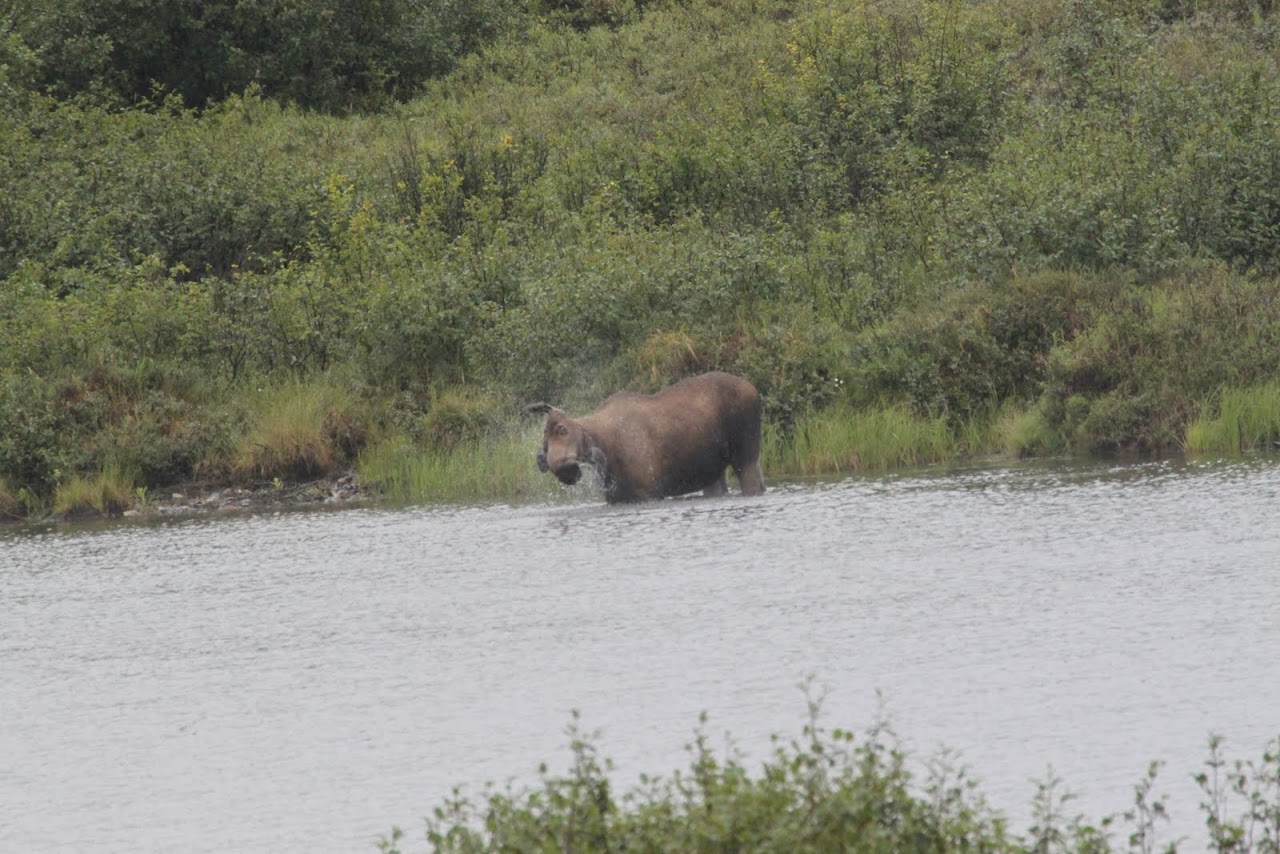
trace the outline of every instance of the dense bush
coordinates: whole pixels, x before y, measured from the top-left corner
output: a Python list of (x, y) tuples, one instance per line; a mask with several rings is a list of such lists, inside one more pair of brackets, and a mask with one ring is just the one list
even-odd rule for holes
[(1087, 330), (1049, 353), (1043, 394), (1052, 419), (1081, 450), (1133, 449), (1158, 450), (1176, 447), (1201, 403), (1224, 388), (1254, 386), (1280, 373), (1280, 305), (1274, 280), (1233, 275), (1219, 268), (1198, 270), (1145, 287), (1124, 289), (1102, 306)]
[(987, 411), (1006, 399), (1034, 399), (1044, 387), (1048, 356), (1058, 345), (1072, 340), (1095, 319), (1093, 315), (1116, 288), (1098, 277), (1060, 273), (1046, 273), (1010, 280), (993, 287), (956, 291), (931, 310), (914, 315), (899, 315), (889, 322), (871, 328), (857, 340), (853, 393), (867, 403), (879, 398), (906, 399), (919, 413), (944, 414), (959, 421)]
[(449, 69), (463, 55), (514, 26), (521, 4), (508, 0), (462, 3), (397, 0), (312, 0), (306, 3), (264, 0), (253, 3), (199, 0), (93, 0), (35, 0), (15, 6), (8, 24), (34, 58), (31, 83), (62, 97), (96, 91), (110, 93), (128, 104), (150, 98), (155, 89), (176, 95), (197, 108), (257, 85), (272, 97), (308, 107), (335, 109), (371, 103), (384, 96), (403, 98), (414, 93), (424, 81)]
[(7, 191), (0, 205), (0, 275), (11, 275), (24, 260), (46, 266), (61, 293), (75, 288), (75, 268), (124, 267), (141, 264), (153, 255), (170, 268), (181, 266), (188, 277), (224, 276), (235, 267), (259, 264), (275, 255), (294, 255), (306, 238), (311, 213), (320, 201), (328, 169), (317, 160), (322, 119), (301, 117), (254, 96), (232, 98), (202, 118), (170, 100), (162, 112), (114, 112), (80, 103), (36, 99), (14, 120), (0, 123), (4, 141), (0, 178)]

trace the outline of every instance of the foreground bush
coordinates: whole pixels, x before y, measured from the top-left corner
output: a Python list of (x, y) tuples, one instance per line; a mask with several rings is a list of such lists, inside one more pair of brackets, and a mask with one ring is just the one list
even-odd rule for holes
[[(1039, 784), (1033, 802), (1033, 824), (1023, 835), (1011, 832), (1004, 817), (988, 805), (975, 782), (946, 760), (931, 761), (923, 781), (918, 780), (888, 728), (880, 723), (860, 737), (849, 731), (820, 727), (815, 706), (798, 739), (775, 739), (775, 751), (754, 773), (734, 750), (717, 756), (701, 727), (689, 748), (690, 766), (665, 778), (642, 777), (637, 786), (621, 792), (610, 774), (612, 765), (597, 752), (598, 737), (582, 732), (576, 714), (569, 730), (572, 763), (563, 776), (543, 770), (540, 784), (525, 790), (491, 791), (475, 801), (456, 791), (426, 822), (425, 849), (440, 852), (665, 852), (669, 851), (886, 852), (1053, 852), (1174, 851), (1185, 841), (1165, 841), (1160, 827), (1170, 820), (1164, 802), (1154, 791), (1158, 762), (1135, 787), (1133, 802), (1124, 812), (1092, 823), (1065, 810), (1072, 797), (1054, 777)], [(1260, 761), (1227, 761), (1219, 738), (1211, 737), (1205, 770), (1194, 775), (1205, 797), (1201, 806), (1207, 833), (1207, 849), (1220, 852), (1275, 852), (1280, 849), (1280, 736), (1269, 744)], [(384, 854), (410, 851), (408, 835), (397, 827), (378, 844)]]

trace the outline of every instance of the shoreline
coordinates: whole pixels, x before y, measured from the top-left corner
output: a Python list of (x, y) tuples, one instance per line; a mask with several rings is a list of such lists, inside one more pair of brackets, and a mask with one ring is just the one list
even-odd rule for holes
[[(353, 507), (388, 500), (388, 496), (362, 485), (356, 470), (349, 468), (327, 477), (293, 481), (259, 481), (247, 486), (209, 481), (191, 481), (141, 493), (129, 506), (118, 512), (103, 511), (90, 507), (39, 516), (0, 518), (0, 528), (126, 519), (139, 520), (167, 519), (240, 513), (281, 512), (311, 509)], [(914, 472), (963, 469), (974, 465), (982, 467), (1056, 462), (1141, 464), (1175, 459), (1194, 460), (1198, 455), (1074, 455), (1016, 458), (994, 454), (913, 465), (892, 466), (872, 472), (808, 472), (783, 469), (774, 476), (784, 480), (818, 478), (857, 474), (898, 474)], [(1259, 454), (1246, 452), (1225, 456), (1231, 459), (1245, 459)]]
[(119, 519), (139, 520), (206, 516), (227, 513), (254, 513), (275, 510), (285, 511), (332, 506), (353, 506), (373, 499), (372, 494), (362, 488), (354, 470), (345, 470), (333, 476), (302, 481), (261, 482), (246, 486), (196, 481), (168, 486), (158, 491), (161, 495), (145, 493), (122, 511), (114, 513), (87, 508), (35, 517), (8, 519), (14, 526), (72, 523)]
[[(297, 509), (330, 505), (344, 505), (371, 497), (361, 487), (354, 471), (347, 470), (336, 476), (305, 481), (287, 482), (274, 481), (247, 486), (201, 484), (195, 483), (168, 488), (164, 498), (147, 498), (120, 513), (123, 518), (169, 517), (235, 511), (256, 512), (268, 509)], [(98, 519), (107, 514), (97, 514)]]

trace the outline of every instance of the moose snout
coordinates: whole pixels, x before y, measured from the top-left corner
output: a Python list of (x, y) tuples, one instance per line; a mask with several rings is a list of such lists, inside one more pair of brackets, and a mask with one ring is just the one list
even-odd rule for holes
[(564, 484), (570, 486), (574, 485), (580, 480), (582, 473), (580, 465), (576, 462), (571, 461), (557, 467), (554, 472), (555, 476)]

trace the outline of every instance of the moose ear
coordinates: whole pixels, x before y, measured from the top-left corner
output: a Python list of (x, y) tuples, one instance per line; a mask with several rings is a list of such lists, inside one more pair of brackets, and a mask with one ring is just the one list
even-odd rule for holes
[(540, 414), (548, 414), (556, 408), (544, 402), (537, 402), (531, 404), (526, 407), (526, 412), (533, 415)]

